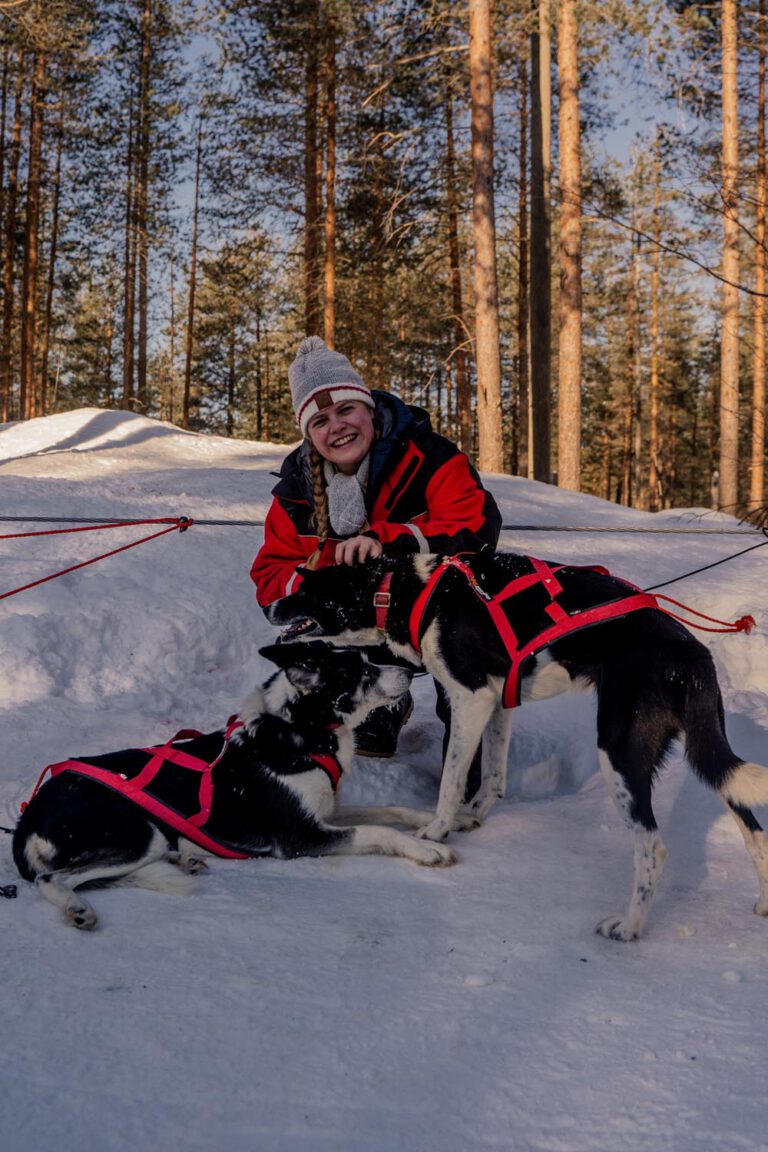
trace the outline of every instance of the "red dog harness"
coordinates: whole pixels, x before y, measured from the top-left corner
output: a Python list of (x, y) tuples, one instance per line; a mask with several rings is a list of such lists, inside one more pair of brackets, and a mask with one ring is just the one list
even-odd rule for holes
[[(47, 766), (41, 775), (30, 798), (35, 796), (49, 771), (52, 777), (68, 771), (93, 779), (126, 797), (207, 851), (217, 856), (236, 859), (251, 859), (251, 854), (238, 852), (212, 838), (205, 830), (212, 809), (214, 793), (213, 771), (223, 758), (236, 731), (243, 727), (243, 721), (235, 716), (228, 720), (221, 749), (212, 762), (193, 754), (176, 744), (204, 736), (195, 729), (182, 729), (164, 745), (135, 750), (139, 753), (150, 757), (134, 776), (84, 760), (71, 759)], [(185, 815), (173, 808), (157, 794), (162, 783), (156, 779), (169, 764), (200, 775), (197, 792), (197, 811)], [(332, 755), (316, 753), (309, 757), (327, 774), (335, 791), (343, 772), (338, 762)]]
[[(414, 605), (410, 617), (410, 641), (417, 653), (421, 654), (422, 622), (432, 596), (443, 577), (453, 568), (465, 576), (475, 594), (486, 606), (509, 655), (511, 663), (504, 687), (502, 702), (506, 709), (520, 704), (520, 683), (522, 667), (527, 659), (556, 640), (575, 631), (642, 609), (659, 607), (655, 597), (622, 580), (629, 590), (627, 595), (612, 601), (579, 611), (568, 613), (557, 600), (564, 588), (555, 574), (567, 565), (551, 565), (532, 556), (523, 557), (531, 567), (531, 572), (514, 578), (499, 592), (492, 595), (482, 588), (471, 569), (458, 557), (445, 557), (434, 570)], [(542, 585), (551, 600), (543, 610), (553, 622), (521, 646), (504, 608), (505, 601), (535, 585)], [(608, 570), (601, 566), (590, 566), (589, 570), (608, 576)]]

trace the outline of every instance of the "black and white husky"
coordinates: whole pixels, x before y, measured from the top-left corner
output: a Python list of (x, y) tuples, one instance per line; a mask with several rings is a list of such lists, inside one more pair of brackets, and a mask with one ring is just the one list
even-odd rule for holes
[[(478, 824), (505, 790), (512, 714), (507, 706), (520, 700), (541, 699), (581, 686), (594, 688), (598, 697), (597, 728), (600, 765), (620, 813), (634, 836), (634, 879), (627, 911), (602, 920), (596, 931), (614, 940), (634, 940), (642, 931), (667, 853), (654, 818), (651, 800), (653, 782), (674, 739), (681, 738), (694, 773), (717, 792), (735, 819), (757, 872), (760, 893), (754, 912), (768, 916), (768, 845), (751, 807), (768, 803), (768, 768), (742, 761), (730, 747), (725, 734), (721, 695), (710, 653), (688, 630), (632, 587), (601, 569), (561, 567), (510, 553), (480, 554), (461, 563), (429, 554), (307, 572), (296, 592), (271, 607), (271, 622), (284, 625), (303, 618), (315, 621), (324, 636), (340, 643), (375, 644), (383, 638), (393, 652), (414, 662), (418, 660), (448, 693), (452, 718), (436, 813), (397, 809), (399, 822), (418, 828), (420, 836), (439, 842), (469, 814), (462, 804), (468, 768), (479, 742), (483, 742), (483, 780), (468, 810)], [(503, 601), (504, 590), (517, 581), (525, 592), (518, 601)], [(520, 664), (517, 700), (509, 682), (521, 651), (529, 654)], [(542, 619), (544, 646), (537, 646), (530, 621)], [(561, 632), (556, 622), (566, 615), (575, 622), (575, 631)], [(505, 643), (497, 625), (502, 609), (509, 626)], [(614, 605), (631, 602), (632, 611)]]
[[(222, 731), (164, 746), (173, 749), (179, 763), (207, 751), (213, 762), (205, 834), (230, 856), (274, 856), (287, 858), (336, 854), (381, 854), (400, 856), (427, 867), (454, 863), (455, 854), (443, 845), (429, 844), (389, 827), (363, 826), (338, 827), (332, 824), (337, 778), (351, 768), (354, 728), (375, 708), (393, 704), (407, 688), (410, 676), (400, 666), (372, 664), (360, 649), (338, 649), (321, 642), (272, 645), (260, 652), (281, 668), (248, 698), (239, 714), (241, 723), (227, 742)], [(100, 781), (67, 769), (45, 781), (25, 808), (14, 833), (13, 852), (18, 871), (78, 929), (93, 929), (98, 917), (80, 891), (86, 885), (123, 884), (177, 892), (189, 890), (189, 875), (205, 867), (202, 848), (179, 834), (178, 829)], [(165, 780), (164, 800), (174, 813), (182, 809), (191, 787), (181, 771)], [(74, 763), (104, 771), (105, 763), (115, 758), (113, 771), (127, 765), (134, 750)]]

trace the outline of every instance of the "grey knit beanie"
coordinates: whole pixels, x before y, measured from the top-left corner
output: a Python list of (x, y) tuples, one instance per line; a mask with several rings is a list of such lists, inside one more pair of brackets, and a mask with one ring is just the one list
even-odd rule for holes
[(293, 406), (302, 435), (306, 437), (307, 423), (320, 409), (348, 399), (355, 399), (373, 408), (375, 404), (372, 394), (346, 357), (340, 353), (330, 350), (318, 335), (303, 339), (294, 362), (289, 369), (289, 381)]

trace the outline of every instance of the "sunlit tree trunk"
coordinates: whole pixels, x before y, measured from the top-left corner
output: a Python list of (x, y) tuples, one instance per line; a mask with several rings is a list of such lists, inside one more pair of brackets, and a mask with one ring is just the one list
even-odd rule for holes
[(30, 98), (30, 118), (22, 283), (19, 412), (21, 419), (37, 415), (35, 383), (35, 367), (37, 347), (39, 235), (46, 59), (45, 52), (37, 49)]
[(579, 107), (578, 33), (574, 0), (561, 0), (558, 35), (560, 174), (561, 231), (560, 248), (561, 272), (559, 350), (558, 427), (558, 485), (575, 491), (580, 488), (581, 430), (582, 291), (581, 286), (581, 175)]
[(56, 135), (56, 157), (52, 193), (51, 218), (44, 320), (43, 325), (39, 380), (39, 412), (44, 415), (48, 409), (48, 374), (56, 265), (58, 250), (59, 217), (63, 139), (63, 125), (60, 119)]
[(325, 176), (325, 216), (324, 220), (325, 242), (324, 275), (324, 339), (328, 348), (335, 348), (336, 312), (336, 44), (337, 30), (333, 14), (329, 13), (325, 39), (325, 74), (326, 80), (325, 103), (326, 165)]
[(529, 470), (535, 479), (549, 483), (551, 476), (551, 236), (551, 56), (550, 0), (532, 0), (536, 18), (531, 39), (531, 214), (530, 237), (530, 355), (531, 433)]
[(446, 123), (446, 170), (449, 253), (453, 323), (453, 338), (452, 363), (455, 367), (455, 395), (458, 441), (459, 447), (466, 453), (472, 453), (473, 423), (470, 385), (465, 347), (467, 333), (464, 316), (458, 222), (458, 199), (456, 187), (456, 161), (453, 116), (453, 99), (449, 77), (446, 73), (445, 107)]
[(182, 410), (182, 427), (188, 430), (192, 424), (196, 429), (199, 422), (199, 396), (193, 396), (192, 381), (192, 367), (195, 320), (195, 305), (197, 281), (197, 262), (202, 142), (203, 121), (201, 114), (198, 125), (195, 171), (195, 183), (188, 293), (188, 302), (185, 347), (185, 359)]
[(134, 111), (133, 88), (132, 84), (129, 99), (125, 170), (126, 176), (123, 275), (123, 358), (122, 407), (129, 410), (133, 409), (135, 392), (134, 371), (135, 279), (135, 192), (134, 169)]
[(491, 61), (491, 21), (489, 0), (469, 0), (471, 116), (472, 142), (474, 263), (477, 387), (478, 461), (481, 470), (501, 473), (503, 467), (503, 440), (501, 402), (501, 382), (493, 167), (494, 130)]
[(649, 466), (648, 481), (649, 497), (648, 506), (650, 511), (658, 511), (661, 505), (660, 444), (659, 428), (660, 410), (659, 381), (660, 301), (659, 297), (660, 287), (659, 267), (660, 263), (660, 167), (657, 141), (653, 166), (654, 190), (653, 223), (653, 246), (651, 258), (651, 332), (649, 402)]
[(749, 494), (749, 507), (754, 508), (762, 506), (765, 499), (765, 432), (766, 316), (765, 296), (766, 288), (766, 30), (766, 0), (759, 0), (758, 19), (758, 70), (757, 173), (755, 199), (756, 214), (754, 332), (751, 463)]
[(528, 66), (525, 57), (520, 58), (518, 72), (520, 109), (518, 213), (519, 253), (517, 314), (518, 373), (517, 386), (517, 407), (515, 425), (517, 450), (513, 455), (513, 471), (524, 476), (532, 475), (529, 451), (530, 430), (529, 357), (529, 247), (528, 224), (528, 98)]
[(149, 403), (147, 374), (148, 354), (149, 245), (149, 167), (150, 161), (152, 105), (150, 85), (152, 54), (152, 9), (151, 0), (145, 0), (142, 23), (139, 103), (138, 162), (136, 197), (137, 292), (138, 329), (137, 333), (136, 396), (137, 406), (140, 411), (147, 412)]
[(738, 164), (738, 79), (737, 52), (737, 0), (722, 0), (721, 17), (722, 59), (722, 173), (723, 235), (722, 271), (724, 279), (722, 294), (722, 327), (720, 389), (720, 444), (719, 506), (734, 513), (738, 502), (738, 455), (739, 349), (738, 345), (739, 303), (738, 279), (739, 275)]
[(3, 240), (4, 248), (2, 284), (3, 288), (2, 339), (0, 343), (0, 417), (4, 423), (13, 415), (13, 337), (15, 302), (14, 283), (15, 259), (15, 245), (18, 199), (18, 177), (21, 153), (22, 117), (22, 102), (25, 79), (24, 52), (18, 51), (12, 135), (7, 189), (5, 226)]
[(305, 330), (307, 335), (317, 334), (320, 326), (320, 305), (318, 289), (318, 238), (319, 234), (318, 143), (319, 52), (318, 41), (319, 2), (314, 0), (310, 3), (305, 53), (305, 127), (304, 182), (305, 204), (304, 237), (304, 284)]

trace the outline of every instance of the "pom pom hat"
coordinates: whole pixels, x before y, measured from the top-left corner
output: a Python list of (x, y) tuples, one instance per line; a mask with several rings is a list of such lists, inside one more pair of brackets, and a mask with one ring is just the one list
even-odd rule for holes
[(320, 337), (312, 336), (303, 340), (294, 361), (289, 369), (289, 381), (294, 412), (302, 434), (306, 438), (308, 421), (321, 409), (346, 400), (357, 400), (374, 409), (375, 402), (369, 389), (344, 355), (329, 349)]

